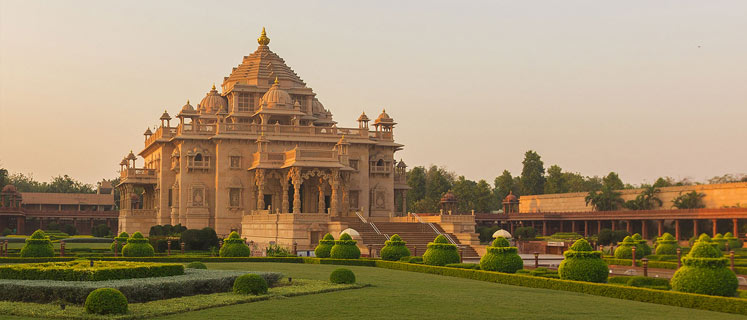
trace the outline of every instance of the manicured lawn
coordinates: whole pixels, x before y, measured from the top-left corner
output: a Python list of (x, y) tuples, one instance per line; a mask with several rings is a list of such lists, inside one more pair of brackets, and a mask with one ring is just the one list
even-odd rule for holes
[[(616, 319), (743, 319), (743, 316), (651, 304), (558, 291), (510, 286), (472, 280), (368, 267), (347, 267), (355, 272), (359, 282), (374, 284), (370, 288), (268, 301), (210, 309), (166, 317), (162, 319), (212, 319), (233, 318), (240, 314), (243, 319), (341, 318), (354, 319), (446, 319), (495, 318), (518, 319), (591, 319), (595, 318)], [(326, 280), (332, 270), (341, 266), (322, 265), (270, 263), (222, 263), (207, 265), (211, 269), (240, 269), (262, 271), (277, 271), (293, 277)]]

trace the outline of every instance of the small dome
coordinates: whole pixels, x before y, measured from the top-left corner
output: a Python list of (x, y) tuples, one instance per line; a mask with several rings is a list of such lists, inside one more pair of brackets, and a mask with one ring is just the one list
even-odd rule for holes
[(445, 194), (444, 194), (440, 201), (441, 203), (448, 202), (456, 202), (457, 200), (456, 196), (450, 191), (449, 191)]
[(405, 168), (408, 166), (404, 163), (403, 159), (402, 161), (401, 159), (397, 165), (398, 168)]
[(126, 157), (127, 160), (137, 160), (137, 158), (134, 154), (132, 150), (131, 150), (129, 154)]
[(394, 124), (394, 120), (386, 113), (385, 108), (375, 121), (375, 124)]
[(512, 194), (512, 191), (510, 191), (509, 195), (508, 195), (504, 198), (503, 202), (514, 202), (518, 201), (516, 196)]
[(179, 114), (179, 116), (188, 115), (197, 114), (197, 112), (194, 107), (190, 104), (189, 100), (187, 100), (187, 102), (182, 108)]
[(355, 238), (359, 238), (360, 236), (359, 232), (354, 229), (350, 228), (347, 228), (340, 233), (340, 236), (342, 236), (342, 234), (346, 233), (352, 237)]
[(149, 129), (151, 128), (147, 128), (145, 132), (144, 131), (144, 135), (148, 136), (153, 134), (151, 130)]
[(502, 237), (506, 239), (511, 239), (513, 238), (511, 234), (507, 231), (503, 229), (498, 229), (492, 236), (493, 238)]
[(17, 193), (17, 190), (15, 186), (10, 184), (4, 186), (1, 192), (4, 193)]
[(366, 122), (370, 121), (370, 120), (365, 113), (364, 111), (357, 120), (357, 121), (362, 122), (360, 121)]
[(222, 96), (216, 89), (215, 85), (213, 85), (212, 88), (200, 102), (201, 109), (200, 110), (202, 113), (215, 114), (220, 110), (228, 107), (226, 98)]
[(263, 96), (260, 100), (260, 105), (270, 108), (282, 107), (289, 108), (293, 106), (293, 102), (289, 94), (285, 91), (279, 88), (279, 83), (276, 77), (275, 82), (267, 92)]
[(161, 117), (160, 116), (160, 120), (170, 120), (171, 118), (167, 111), (165, 110)]
[(120, 165), (124, 166), (128, 165), (128, 161), (127, 158), (123, 158), (120, 163)]

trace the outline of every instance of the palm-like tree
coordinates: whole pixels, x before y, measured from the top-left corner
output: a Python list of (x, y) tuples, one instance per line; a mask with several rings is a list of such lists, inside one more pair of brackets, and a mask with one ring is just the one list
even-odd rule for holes
[(702, 198), (705, 197), (705, 194), (696, 192), (697, 191), (693, 191), (688, 193), (683, 194), (680, 192), (679, 196), (672, 200), (673, 206), (679, 209), (689, 209), (702, 208), (705, 206), (702, 202)]
[(618, 210), (621, 206), (625, 204), (624, 200), (621, 197), (621, 193), (617, 192), (606, 186), (603, 186), (600, 192), (594, 191), (590, 191), (585, 200), (587, 206), (591, 204), (595, 211), (607, 211)]
[(661, 191), (657, 188), (653, 186), (645, 186), (640, 194), (636, 198), (625, 203), (624, 206), (629, 209), (634, 210), (651, 210), (657, 207), (661, 207), (663, 204), (662, 200), (657, 196)]

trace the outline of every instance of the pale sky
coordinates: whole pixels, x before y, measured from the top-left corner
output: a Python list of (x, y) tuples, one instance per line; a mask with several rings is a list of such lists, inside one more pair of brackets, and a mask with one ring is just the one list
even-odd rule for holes
[(481, 2), (451, 1), (295, 1), (12, 1), (0, 0), (0, 165), (14, 172), (30, 173), (44, 181), (59, 174), (68, 174), (89, 183), (118, 176), (119, 162), (129, 150), (141, 151), (145, 127), (155, 125), (165, 108), (174, 116), (187, 99), (200, 102), (213, 83), (219, 84), (243, 58), (255, 50), (261, 26), (267, 27), (271, 50), (280, 55), (316, 93), (342, 127), (354, 127), (361, 110), (374, 117), (384, 108), (396, 120), (395, 139), (406, 147), (395, 156), (410, 166), (436, 164), (472, 179), (492, 179), (506, 169), (518, 175), (525, 150), (534, 149), (542, 156), (546, 168), (553, 164), (586, 175), (603, 175), (614, 169), (628, 183), (652, 182), (658, 175), (703, 180), (716, 175), (747, 172), (747, 1), (487, 1)]

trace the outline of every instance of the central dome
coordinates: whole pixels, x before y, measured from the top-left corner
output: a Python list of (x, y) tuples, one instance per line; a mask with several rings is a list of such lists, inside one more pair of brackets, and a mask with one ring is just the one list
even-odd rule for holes
[(263, 96), (260, 100), (260, 104), (262, 107), (273, 108), (281, 107), (284, 108), (292, 108), (293, 102), (291, 96), (285, 91), (279, 88), (279, 83), (276, 77), (275, 82), (267, 92)]

